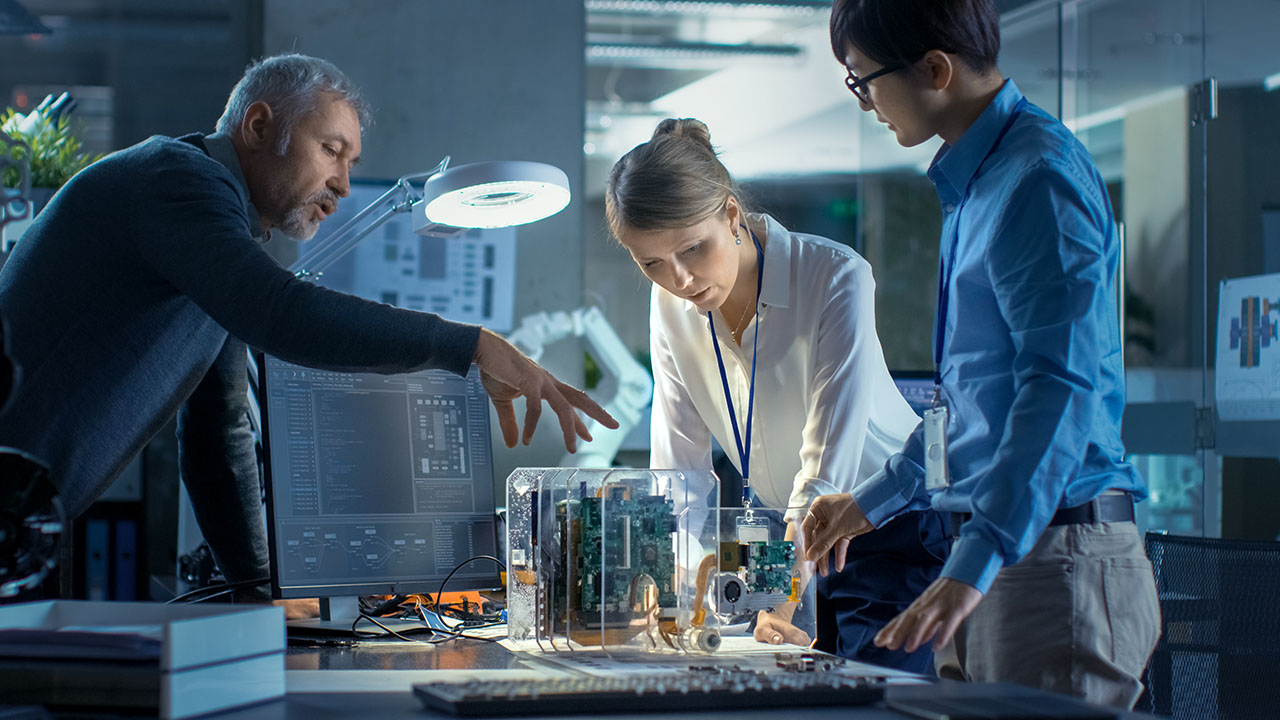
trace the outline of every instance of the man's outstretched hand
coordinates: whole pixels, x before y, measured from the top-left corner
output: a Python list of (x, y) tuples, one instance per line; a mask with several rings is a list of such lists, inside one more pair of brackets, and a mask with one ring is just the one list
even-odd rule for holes
[(482, 382), (497, 412), (503, 439), (508, 448), (514, 447), (521, 433), (514, 406), (514, 399), (526, 397), (526, 410), (522, 438), (524, 445), (530, 443), (542, 411), (542, 401), (546, 402), (557, 415), (563, 432), (566, 450), (575, 453), (578, 437), (589, 442), (592, 438), (576, 410), (581, 410), (611, 430), (619, 427), (618, 422), (585, 393), (559, 381), (503, 338), (488, 330), (481, 330), (473, 361), (480, 367)]
[(939, 578), (933, 582), (919, 598), (881, 630), (874, 639), (875, 645), (895, 650), (901, 647), (909, 654), (933, 639), (935, 647), (947, 644), (952, 638), (958, 626), (977, 606), (983, 598), (982, 592), (969, 584), (948, 578)]

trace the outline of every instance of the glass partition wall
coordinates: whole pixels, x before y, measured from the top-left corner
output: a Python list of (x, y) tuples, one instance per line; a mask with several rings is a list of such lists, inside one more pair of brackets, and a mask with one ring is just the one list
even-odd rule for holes
[[(1280, 272), (1280, 226), (1274, 222), (1280, 203), (1280, 97), (1280, 49), (1273, 36), (1280, 23), (1280, 4), (1267, 0), (1083, 0), (1036, 3), (1006, 16), (1003, 67), (1011, 76), (1030, 75), (1038, 84), (1027, 94), (1047, 108), (1056, 89), (1058, 113), (1092, 153), (1106, 179), (1125, 244), (1121, 305), (1129, 403), (1123, 428), (1127, 450), (1150, 484), (1151, 500), (1139, 509), (1142, 527), (1178, 533), (1274, 540), (1280, 531), (1280, 424), (1262, 417), (1241, 422), (1222, 418), (1215, 396), (1215, 364), (1222, 361), (1225, 374), (1244, 361), (1228, 353), (1215, 358), (1220, 330), (1219, 286), (1222, 280)], [(1270, 370), (1271, 392), (1280, 391), (1280, 355), (1266, 341), (1277, 333), (1263, 310), (1260, 353), (1249, 362)], [(1054, 78), (1052, 53), (1057, 50), (1056, 82), (1040, 85), (1043, 78)], [(1057, 42), (1047, 42), (1045, 26), (1057, 29)], [(1238, 308), (1227, 306), (1222, 316), (1225, 324)]]
[(1220, 462), (1203, 435), (1197, 435), (1197, 420), (1211, 404), (1209, 366), (1205, 363), (1203, 285), (1195, 258), (1205, 250), (1205, 231), (1191, 220), (1204, 201), (1204, 187), (1193, 181), (1193, 169), (1203, 162), (1204, 147), (1192, 137), (1203, 133), (1208, 120), (1196, 117), (1206, 86), (1204, 0), (1085, 0), (1057, 4), (1062, 67), (1060, 84), (1061, 116), (1094, 156), (1107, 183), (1124, 244), (1124, 270), (1119, 288), (1128, 393), (1124, 438), (1130, 458), (1147, 479), (1151, 500), (1139, 506), (1139, 526), (1182, 534), (1220, 535)]
[[(1274, 274), (1280, 273), (1280, 140), (1280, 46), (1275, 37), (1280, 24), (1280, 4), (1274, 0), (1204, 0), (1205, 73), (1216, 81), (1213, 108), (1213, 119), (1194, 127), (1190, 135), (1192, 155), (1191, 182), (1203, 204), (1192, 206), (1190, 225), (1202, 245), (1192, 248), (1191, 288), (1202, 293), (1193, 299), (1203, 310), (1205, 335), (1200, 351), (1205, 360), (1212, 432), (1209, 439), (1221, 463), (1221, 535), (1262, 540), (1280, 540), (1280, 415), (1264, 414), (1241, 422), (1223, 414), (1230, 404), (1226, 395), (1214, 399), (1215, 386), (1231, 391), (1231, 380), (1247, 365), (1266, 380), (1260, 389), (1273, 401), (1280, 393), (1280, 347), (1275, 344), (1280, 283)], [(1248, 359), (1229, 348), (1233, 320), (1250, 324), (1242, 315), (1241, 298), (1226, 299), (1219, 308), (1220, 284), (1226, 279), (1271, 274), (1263, 300), (1268, 310), (1253, 327), (1260, 330), (1261, 347)], [(1219, 348), (1216, 366), (1214, 347)]]

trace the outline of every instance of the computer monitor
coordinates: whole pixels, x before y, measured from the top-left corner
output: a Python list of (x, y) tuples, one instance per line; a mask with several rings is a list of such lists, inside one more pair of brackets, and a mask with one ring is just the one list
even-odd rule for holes
[[(277, 598), (321, 597), (324, 622), (292, 624), (321, 629), (352, 630), (360, 594), (436, 593), (448, 574), (470, 557), (496, 554), (495, 500), (488, 400), (475, 366), (465, 379), (438, 369), (395, 375), (323, 371), (300, 366), (269, 356), (259, 356), (259, 390), (265, 459), (272, 593)], [(448, 590), (500, 588), (499, 568), (490, 561), (476, 561), (458, 570), (449, 581)]]
[(934, 391), (934, 380), (932, 371), (911, 371), (891, 370), (890, 373), (897, 388), (917, 415), (922, 415), (925, 410), (929, 408), (932, 402)]

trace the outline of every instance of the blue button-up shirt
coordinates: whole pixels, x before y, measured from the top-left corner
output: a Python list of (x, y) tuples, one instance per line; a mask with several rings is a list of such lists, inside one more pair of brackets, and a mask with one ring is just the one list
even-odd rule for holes
[(1138, 500), (1146, 498), (1145, 482), (1124, 457), (1120, 433), (1125, 394), (1116, 298), (1119, 245), (1106, 188), (1086, 150), (1062, 124), (1035, 105), (1025, 104), (997, 146), (999, 135), (1023, 96), (1010, 79), (983, 113), (954, 145), (943, 145), (928, 171), (944, 210), (940, 261), (952, 266), (946, 317), (941, 363), (942, 391), (950, 412), (948, 431), (950, 487), (929, 497), (924, 488), (922, 427), (917, 427), (902, 452), (891, 457), (883, 470), (851, 493), (876, 527), (900, 512), (931, 505), (940, 511), (972, 513), (941, 574), (987, 592), (1001, 567), (1017, 562), (1033, 547), (1057, 509), (1085, 503), (1108, 489), (1128, 490)]

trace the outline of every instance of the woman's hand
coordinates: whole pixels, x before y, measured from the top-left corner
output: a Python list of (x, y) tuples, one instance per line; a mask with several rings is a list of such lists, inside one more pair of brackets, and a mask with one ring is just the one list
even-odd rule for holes
[[(764, 611), (758, 611), (754, 637), (758, 642), (776, 645), (786, 643), (803, 646), (809, 646), (812, 642), (812, 638), (805, 632), (791, 623), (783, 617), (784, 613)], [(787, 603), (790, 607), (793, 614), (795, 603)]]

